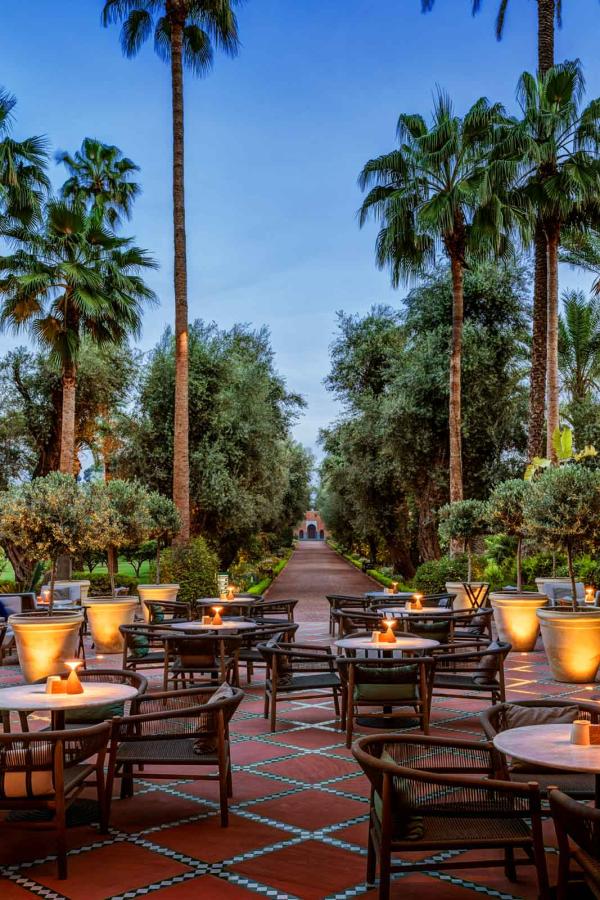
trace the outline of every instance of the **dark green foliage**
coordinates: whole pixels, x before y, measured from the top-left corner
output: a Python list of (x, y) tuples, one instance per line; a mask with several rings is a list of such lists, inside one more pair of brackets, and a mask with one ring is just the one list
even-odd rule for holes
[[(217, 585), (217, 575), (219, 571), (219, 560), (216, 554), (202, 537), (196, 537), (186, 544), (174, 546), (165, 550), (161, 557), (161, 576), (164, 583), (180, 584), (178, 599), (193, 604), (198, 598), (215, 596)], [(150, 571), (150, 582), (155, 578), (155, 572), (151, 564)]]
[[(81, 571), (83, 572), (73, 572), (72, 579), (86, 579), (91, 582), (90, 591), (90, 595), (95, 596), (105, 596), (111, 594), (111, 583), (109, 573), (104, 573)], [(117, 587), (126, 587), (131, 595), (135, 596), (139, 578), (133, 576), (122, 574), (115, 574), (115, 582)]]
[(417, 569), (413, 582), (415, 588), (423, 593), (438, 593), (446, 590), (445, 586), (446, 582), (458, 582), (467, 580), (468, 561), (465, 555), (452, 557), (444, 556), (437, 560), (431, 560), (420, 565)]

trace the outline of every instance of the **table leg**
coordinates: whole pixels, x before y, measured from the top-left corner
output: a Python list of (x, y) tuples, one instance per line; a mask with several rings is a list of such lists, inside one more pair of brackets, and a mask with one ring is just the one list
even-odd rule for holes
[(55, 731), (65, 730), (65, 710), (52, 710), (51, 715), (51, 729)]
[(595, 775), (595, 804), (596, 808), (600, 808), (600, 773), (596, 772)]

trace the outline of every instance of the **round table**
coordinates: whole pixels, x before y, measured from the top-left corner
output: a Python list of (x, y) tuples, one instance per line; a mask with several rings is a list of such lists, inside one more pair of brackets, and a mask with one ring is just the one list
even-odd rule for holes
[(169, 625), (173, 630), (192, 631), (236, 631), (248, 629), (256, 629), (257, 626), (255, 622), (246, 621), (224, 620), (221, 625), (207, 624), (197, 621), (179, 622), (175, 622)]
[(401, 601), (412, 600), (415, 595), (415, 592), (398, 591), (396, 593), (392, 594), (385, 591), (371, 591), (364, 594), (365, 599), (380, 600), (387, 600), (390, 598), (394, 598)]
[(370, 638), (364, 637), (353, 638), (349, 637), (339, 639), (335, 642), (335, 646), (341, 649), (350, 650), (378, 650), (387, 653), (395, 651), (410, 651), (427, 650), (439, 645), (439, 641), (414, 636), (404, 635), (400, 635), (394, 643), (374, 641)]
[(522, 762), (551, 768), (583, 773), (593, 773), (595, 777), (596, 806), (600, 808), (600, 745), (583, 746), (570, 743), (571, 725), (567, 724), (545, 724), (520, 727), (503, 731), (497, 734), (493, 740), (495, 747), (502, 752)]
[(0, 708), (9, 710), (31, 712), (46, 711), (51, 713), (51, 730), (62, 730), (65, 726), (65, 713), (69, 710), (109, 705), (132, 699), (138, 695), (138, 689), (130, 685), (107, 682), (82, 682), (84, 690), (79, 694), (54, 694), (46, 693), (45, 684), (29, 684), (0, 689)]

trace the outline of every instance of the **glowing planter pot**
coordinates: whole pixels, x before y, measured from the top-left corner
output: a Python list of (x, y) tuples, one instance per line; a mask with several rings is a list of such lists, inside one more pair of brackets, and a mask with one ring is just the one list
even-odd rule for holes
[(470, 600), (466, 593), (464, 586), (461, 582), (446, 582), (446, 590), (450, 593), (456, 595), (453, 605), (454, 610), (472, 609), (472, 605)]
[(14, 632), (18, 656), (23, 676), (28, 683), (51, 675), (65, 673), (65, 661), (75, 657), (78, 649), (79, 631), (83, 621), (83, 612), (77, 612), (39, 616), (15, 615), (9, 617), (9, 623)]
[(569, 683), (589, 683), (594, 681), (600, 664), (600, 609), (594, 610), (563, 611), (553, 608), (539, 608), (536, 613), (540, 623), (544, 646), (553, 677), (557, 681)]
[(177, 597), (180, 587), (178, 584), (158, 584), (154, 585), (138, 585), (137, 589), (140, 599), (145, 620), (147, 623), (149, 620), (149, 612), (145, 604), (146, 602), (175, 601)]
[(97, 652), (109, 654), (123, 652), (123, 639), (119, 630), (119, 626), (133, 623), (138, 601), (135, 597), (113, 599), (97, 598), (88, 599), (84, 604), (87, 614), (92, 637)]
[(537, 615), (537, 610), (548, 602), (547, 596), (542, 593), (528, 592), (500, 592), (490, 593), (490, 601), (499, 638), (504, 642), (510, 643), (514, 651), (529, 652), (534, 650), (540, 627)]

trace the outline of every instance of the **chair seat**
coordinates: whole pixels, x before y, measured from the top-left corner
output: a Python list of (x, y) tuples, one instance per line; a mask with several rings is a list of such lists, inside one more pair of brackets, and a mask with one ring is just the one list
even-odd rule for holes
[(120, 745), (117, 752), (117, 763), (123, 763), (128, 762), (133, 763), (162, 764), (177, 763), (186, 764), (218, 764), (218, 757), (216, 752), (206, 753), (199, 753), (194, 750), (197, 741), (204, 736), (199, 734), (189, 738), (180, 739), (146, 740), (126, 742)]
[[(321, 674), (293, 675), (289, 681), (282, 682), (278, 680), (277, 687), (277, 693), (318, 689), (322, 689), (340, 687), (340, 682), (338, 674), (329, 672)], [(270, 680), (267, 680), (267, 688), (271, 689), (272, 685)]]
[(490, 682), (476, 682), (472, 676), (461, 674), (455, 674), (448, 672), (438, 671), (434, 678), (434, 687), (439, 687), (451, 689), (459, 689), (486, 692), (493, 690), (497, 690), (501, 687), (495, 680)]
[(388, 684), (384, 683), (361, 683), (354, 686), (353, 701), (382, 702), (418, 702), (419, 698), (418, 692), (416, 684), (399, 683), (397, 684), (392, 683)]
[(492, 818), (490, 814), (490, 818), (475, 818), (423, 816), (424, 832), (421, 842), (430, 842), (459, 841), (467, 846), (479, 842), (528, 841), (531, 836), (531, 831), (523, 819), (510, 819)]
[(164, 664), (164, 651), (153, 651), (139, 656), (132, 654), (128, 655), (126, 661), (127, 665), (134, 663), (140, 666), (141, 664), (145, 665), (152, 664)]
[(560, 770), (546, 769), (540, 769), (534, 766), (519, 766), (509, 769), (510, 780), (521, 783), (535, 781), (539, 783), (540, 789), (544, 794), (549, 786), (555, 786), (570, 796), (589, 799), (595, 797), (595, 778), (594, 774), (574, 773), (566, 773)]

